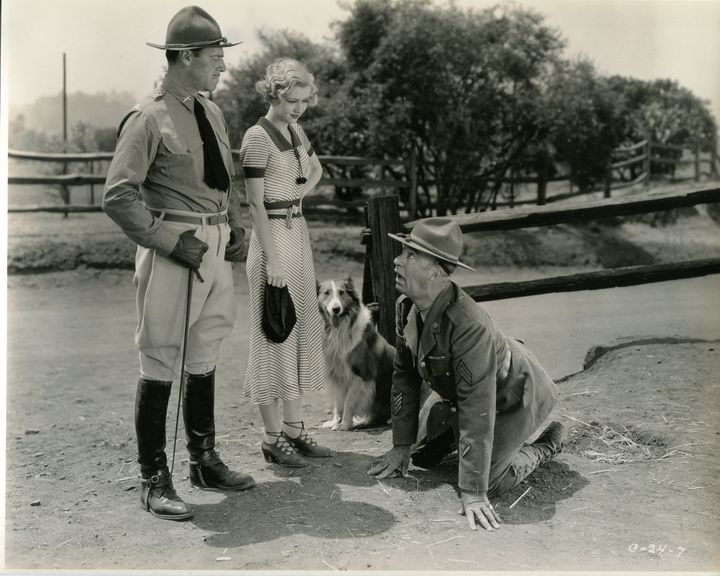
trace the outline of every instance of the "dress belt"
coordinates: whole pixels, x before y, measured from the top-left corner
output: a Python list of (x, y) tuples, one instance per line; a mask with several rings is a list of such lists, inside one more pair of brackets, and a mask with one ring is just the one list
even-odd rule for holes
[(205, 214), (199, 213), (194, 215), (190, 214), (177, 214), (154, 209), (149, 209), (152, 215), (162, 220), (195, 224), (215, 225), (228, 222), (228, 216), (226, 212), (221, 213)]
[(265, 210), (281, 210), (286, 209), (286, 213), (267, 213), (268, 219), (282, 219), (286, 220), (286, 227), (290, 229), (292, 226), (292, 218), (299, 218), (303, 216), (300, 206), (301, 200), (297, 199), (296, 200), (266, 201), (264, 203)]
[(301, 200), (299, 199), (294, 199), (292, 200), (264, 201), (264, 206), (266, 210), (283, 209), (291, 208), (294, 206), (300, 206)]

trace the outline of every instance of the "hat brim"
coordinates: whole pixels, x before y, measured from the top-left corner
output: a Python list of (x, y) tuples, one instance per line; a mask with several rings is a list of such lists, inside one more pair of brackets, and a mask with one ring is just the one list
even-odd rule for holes
[(392, 233), (388, 233), (388, 236), (415, 250), (421, 251), (441, 260), (445, 261), (457, 266), (473, 271), (475, 271), (475, 269), (465, 264), (458, 260), (452, 260), (428, 249), (425, 247), (415, 242), (410, 237), (403, 237)]
[(178, 44), (159, 44), (148, 42), (145, 44), (151, 47), (163, 50), (177, 51), (213, 47), (226, 48), (242, 44), (242, 42), (220, 42), (214, 41), (209, 43), (197, 43), (180, 45)]

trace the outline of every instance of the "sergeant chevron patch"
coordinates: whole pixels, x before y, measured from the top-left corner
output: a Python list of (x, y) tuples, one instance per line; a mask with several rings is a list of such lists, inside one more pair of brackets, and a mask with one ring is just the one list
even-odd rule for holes
[(455, 377), (457, 382), (460, 383), (460, 382), (465, 383), (468, 387), (472, 385), (473, 381), (472, 374), (465, 364), (463, 360), (460, 360), (455, 370)]
[(393, 394), (392, 401), (392, 414), (397, 415), (400, 413), (402, 407), (403, 401), (403, 391), (398, 391)]

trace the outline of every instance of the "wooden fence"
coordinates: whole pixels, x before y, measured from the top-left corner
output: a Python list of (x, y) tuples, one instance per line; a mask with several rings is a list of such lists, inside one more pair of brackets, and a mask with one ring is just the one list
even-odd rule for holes
[[(304, 198), (304, 207), (312, 211), (357, 209), (367, 201), (362, 192), (368, 190), (385, 195), (388, 190), (398, 193), (401, 189), (405, 198), (403, 210), (411, 218), (418, 214), (418, 189), (432, 187), (436, 184), (431, 180), (419, 180), (417, 158), (413, 154), (407, 159), (374, 159), (369, 157), (318, 156), (326, 171), (318, 186), (333, 186), (338, 193), (333, 199), (319, 194)], [(96, 198), (95, 187), (104, 184), (105, 176), (94, 169), (112, 160), (112, 153), (47, 153), (8, 151), (10, 159), (62, 164), (64, 174), (52, 174), (28, 176), (10, 176), (7, 183), (15, 185), (50, 185), (59, 187), (63, 205), (25, 206), (9, 206), (9, 212), (61, 212), (66, 215), (72, 212), (93, 212), (102, 210)], [(613, 162), (608, 165), (602, 190), (606, 198), (611, 197), (612, 191), (642, 183), (648, 186), (659, 166), (670, 167), (663, 170), (674, 180), (693, 179), (698, 183), (703, 175), (718, 177), (718, 157), (716, 153), (702, 153), (698, 145), (693, 148), (691, 158), (682, 157), (687, 148), (654, 143), (649, 138), (631, 146), (615, 149)], [(511, 192), (505, 201), (494, 201), (492, 208), (513, 207), (531, 204), (542, 205), (597, 191), (593, 190), (574, 190), (572, 174), (560, 175), (550, 178), (542, 171), (536, 175), (489, 179), (507, 186)], [(77, 186), (90, 186), (90, 204), (72, 205), (70, 190)], [(534, 198), (522, 200), (515, 198), (514, 190), (517, 185), (536, 185), (536, 194)], [(569, 193), (548, 195), (548, 183), (569, 182)], [(692, 176), (675, 177), (677, 169), (689, 164), (693, 165)], [(69, 165), (85, 166), (87, 172), (67, 174)], [(232, 150), (235, 159), (239, 159), (239, 150)], [(348, 192), (345, 199), (339, 197), (342, 191)], [(360, 171), (360, 176), (352, 175), (353, 169)]]
[[(689, 192), (651, 193), (647, 192), (637, 195), (556, 206), (510, 209), (454, 216), (464, 233), (482, 231), (515, 229), (569, 223), (667, 210), (707, 203), (720, 202), (720, 187)], [(666, 264), (634, 266), (534, 280), (469, 286), (463, 289), (476, 301), (486, 301), (556, 292), (602, 289), (701, 276), (720, 272), (720, 257)], [(362, 290), (364, 302), (378, 302), (378, 329), (390, 342), (394, 341), (394, 306), (397, 296), (394, 283), (393, 260), (400, 253), (401, 245), (388, 237), (388, 233), (409, 232), (416, 222), (400, 223), (399, 204), (396, 195), (371, 199), (368, 203), (366, 225), (366, 268), (364, 276), (367, 289)]]
[[(62, 164), (64, 173), (69, 165), (80, 165), (86, 168), (87, 172), (78, 173), (46, 174), (27, 176), (8, 176), (8, 185), (44, 185), (59, 186), (63, 205), (43, 205), (9, 206), (8, 212), (57, 212), (66, 214), (76, 212), (98, 212), (102, 210), (100, 203), (96, 201), (95, 186), (103, 186), (106, 178), (104, 173), (95, 173), (95, 169), (103, 163), (109, 163), (114, 154), (105, 152), (91, 153), (45, 153), (18, 151), (10, 150), (8, 154), (9, 159)], [(408, 180), (387, 177), (386, 173), (389, 168), (394, 168), (394, 172), (412, 172), (412, 167), (407, 167), (402, 159), (377, 159), (362, 157), (334, 156), (318, 156), (326, 171), (318, 186), (332, 186), (338, 189), (354, 189), (358, 190), (371, 189), (384, 191), (412, 185), (412, 178)], [(319, 195), (308, 195), (303, 200), (303, 208), (307, 211), (322, 211), (327, 208), (345, 210), (355, 208), (360, 209), (368, 200), (359, 194), (346, 200)], [(71, 204), (70, 188), (79, 186), (90, 186), (90, 196), (91, 200), (89, 204)], [(367, 171), (377, 172), (373, 177), (348, 177), (344, 175), (338, 177), (336, 173), (350, 170), (354, 167), (360, 167)], [(239, 157), (239, 150), (232, 150), (235, 160)]]

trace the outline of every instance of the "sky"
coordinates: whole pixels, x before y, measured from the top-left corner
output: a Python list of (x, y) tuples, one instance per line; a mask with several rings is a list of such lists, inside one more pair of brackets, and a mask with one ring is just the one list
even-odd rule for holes
[[(146, 41), (163, 43), (169, 19), (190, 0), (2, 0), (3, 103), (29, 103), (42, 96), (57, 95), (62, 89), (62, 54), (66, 54), (68, 92), (129, 92), (139, 98), (148, 93), (161, 75), (165, 61), (162, 51), (146, 46)], [(517, 0), (516, 4), (532, 8), (546, 17), (546, 24), (559, 28), (567, 42), (566, 57), (585, 56), (594, 62), (599, 72), (606, 75), (619, 74), (644, 79), (671, 78), (693, 91), (696, 96), (709, 101), (716, 118), (720, 122), (720, 0)], [(226, 62), (232, 66), (259, 50), (258, 30), (289, 29), (299, 31), (316, 42), (333, 38), (332, 22), (345, 19), (349, 12), (336, 0), (195, 0), (217, 19), (227, 39), (244, 42), (239, 46), (226, 49)], [(506, 2), (502, 0), (455, 0), (459, 6), (481, 9)], [(434, 0), (440, 6), (447, 0)]]

